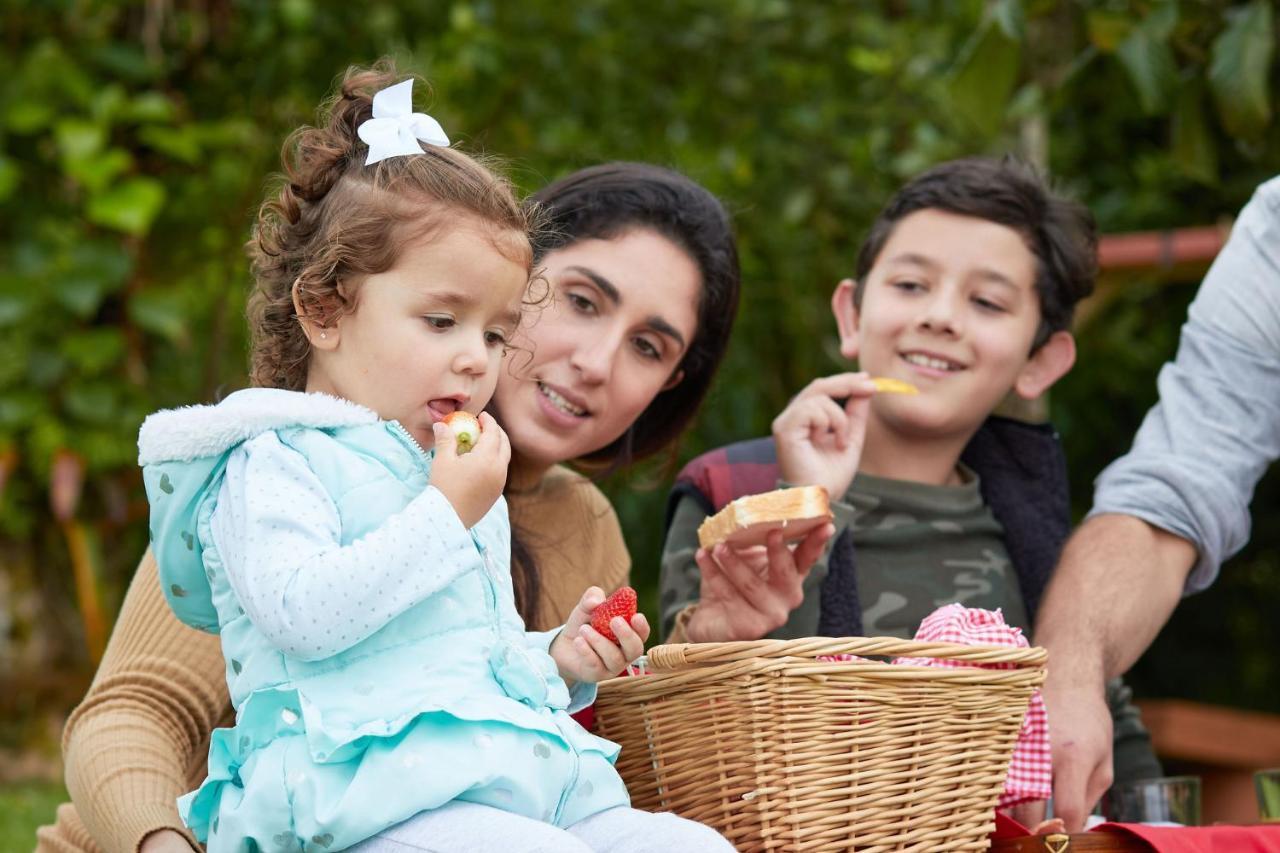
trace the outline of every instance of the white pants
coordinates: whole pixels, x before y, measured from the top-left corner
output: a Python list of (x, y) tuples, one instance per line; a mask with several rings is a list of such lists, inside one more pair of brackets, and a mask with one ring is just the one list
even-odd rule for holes
[(550, 824), (484, 805), (455, 801), (442, 807), (417, 815), (349, 849), (361, 853), (567, 853), (668, 853), (672, 851), (721, 851), (732, 853), (734, 847), (714, 829), (669, 813), (650, 813), (624, 807), (619, 807), (600, 812), (565, 829)]

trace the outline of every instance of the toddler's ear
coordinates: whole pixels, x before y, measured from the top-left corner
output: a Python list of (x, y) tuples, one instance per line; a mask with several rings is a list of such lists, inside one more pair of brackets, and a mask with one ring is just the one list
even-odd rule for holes
[(303, 303), (298, 281), (294, 281), (291, 293), (296, 317), (303, 330), (304, 334), (313, 348), (327, 350), (336, 347), (338, 340), (338, 330), (336, 326), (326, 327), (314, 318)]
[(1058, 331), (1053, 334), (1044, 345), (1031, 356), (1015, 381), (1014, 390), (1017, 395), (1028, 401), (1038, 398), (1071, 369), (1075, 362), (1076, 350), (1073, 336), (1067, 331)]
[(831, 305), (839, 333), (841, 354), (851, 361), (857, 358), (860, 346), (858, 309), (853, 302), (856, 283), (853, 279), (844, 279), (839, 282), (832, 295)]

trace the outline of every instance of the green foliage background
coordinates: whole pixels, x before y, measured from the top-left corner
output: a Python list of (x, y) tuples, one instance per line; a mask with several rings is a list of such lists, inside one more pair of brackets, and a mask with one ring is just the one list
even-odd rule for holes
[[(307, 0), (176, 0), (129, 3), (101, 0), (0, 1), (0, 437), (0, 459), (14, 463), (0, 495), (0, 548), (13, 610), (1, 665), (40, 662), (88, 667), (75, 596), (90, 595), (112, 614), (145, 541), (145, 507), (133, 456), (137, 426), (155, 408), (205, 400), (246, 383), (242, 304), (248, 281), (241, 246), (286, 132), (307, 120), (344, 66), (390, 54), (434, 83), (429, 108), (464, 147), (502, 154), (526, 191), (577, 167), (611, 159), (647, 160), (678, 167), (719, 194), (736, 215), (746, 291), (732, 349), (698, 424), (677, 451), (680, 461), (711, 446), (764, 432), (787, 398), (813, 376), (841, 369), (826, 302), (832, 285), (850, 271), (861, 234), (892, 189), (922, 168), (951, 156), (1016, 150), (1047, 163), (1060, 183), (1092, 206), (1106, 232), (1210, 224), (1237, 211), (1260, 181), (1280, 171), (1280, 135), (1270, 110), (1277, 81), (1275, 2), (1096, 0), (1075, 3), (897, 0), (815, 3), (751, 0), (550, 3), (467, 0), (341, 4)], [(1186, 603), (1134, 677), (1146, 695), (1176, 695), (1277, 710), (1280, 584), (1275, 525), (1280, 483), (1270, 478), (1255, 500), (1255, 541), (1213, 590)], [(1170, 354), (1195, 283), (1157, 275), (1129, 280), (1080, 335), (1081, 364), (1053, 393), (1052, 410), (1071, 455), (1077, 510), (1084, 512), (1095, 472), (1124, 450), (1154, 394), (1154, 373)], [(609, 482), (634, 553), (637, 584), (652, 605), (666, 471), (651, 469)], [(89, 528), (96, 583), (74, 582), (65, 540), (50, 511), (51, 491), (77, 487), (56, 458), (82, 463), (86, 476), (75, 514)]]

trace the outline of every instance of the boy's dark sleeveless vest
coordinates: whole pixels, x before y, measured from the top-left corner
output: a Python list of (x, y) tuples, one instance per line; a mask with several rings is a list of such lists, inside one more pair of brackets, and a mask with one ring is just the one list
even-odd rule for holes
[[(960, 459), (979, 476), (982, 497), (1005, 530), (1005, 545), (1019, 579), (1028, 617), (1033, 624), (1044, 590), (1071, 527), (1066, 459), (1056, 433), (1049, 424), (1033, 425), (993, 415), (974, 435)], [(679, 498), (688, 495), (711, 516), (735, 498), (778, 488), (778, 466), (773, 438), (762, 438), (733, 444), (698, 456), (682, 469), (668, 499), (665, 525), (669, 528)], [(843, 530), (831, 547), (827, 575), (820, 590), (819, 636), (858, 636), (862, 634), (862, 613), (856, 584), (855, 551), (851, 529)]]

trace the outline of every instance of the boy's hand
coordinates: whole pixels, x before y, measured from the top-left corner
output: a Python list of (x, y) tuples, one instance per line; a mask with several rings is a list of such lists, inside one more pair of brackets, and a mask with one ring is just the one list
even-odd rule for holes
[(643, 613), (636, 613), (629, 623), (620, 616), (614, 618), (609, 625), (619, 640), (616, 645), (590, 626), (593, 611), (606, 599), (603, 590), (595, 586), (588, 588), (569, 617), (564, 628), (551, 644), (550, 653), (557, 665), (560, 674), (569, 685), (579, 681), (593, 683), (618, 675), (633, 661), (642, 655), (651, 630)]
[(756, 641), (785, 624), (790, 615), (803, 601), (803, 581), (836, 529), (828, 524), (811, 531), (793, 550), (784, 543), (781, 530), (771, 530), (764, 545), (739, 550), (721, 542), (709, 551), (699, 548), (695, 555), (701, 574), (699, 601), (686, 626), (686, 636), (692, 642)]
[(511, 452), (508, 437), (489, 413), (481, 413), (478, 417), (481, 427), (481, 436), (472, 450), (464, 455), (457, 455), (455, 433), (446, 425), (439, 422), (433, 424), (435, 455), (432, 465), (430, 483), (442, 492), (453, 507), (465, 527), (471, 528), (487, 513), (502, 493), (506, 481)]
[[(772, 430), (775, 441), (781, 479), (790, 485), (823, 485), (832, 500), (839, 500), (845, 494), (857, 471), (865, 437), (870, 397), (877, 391), (867, 373), (845, 373), (815, 380), (803, 389), (773, 421)], [(834, 398), (848, 398), (843, 407)]]

